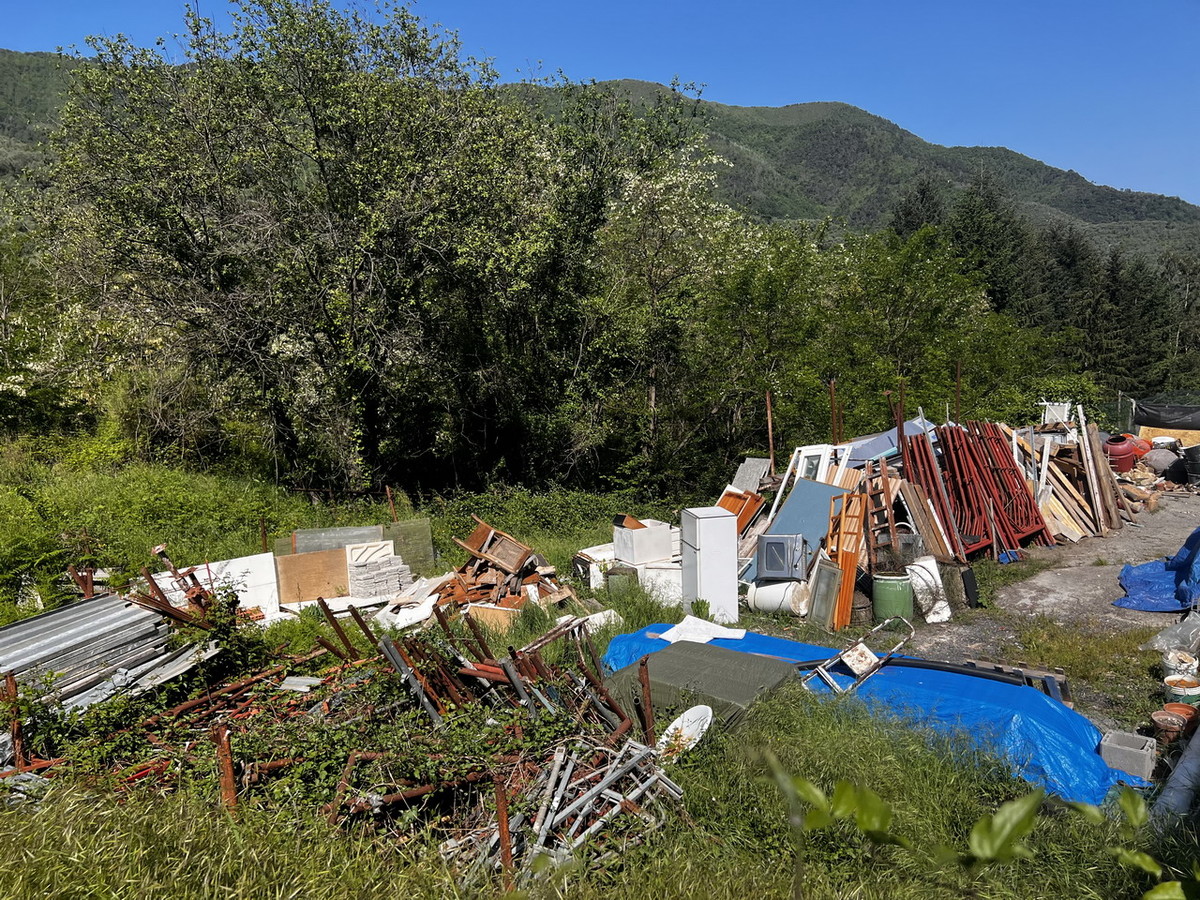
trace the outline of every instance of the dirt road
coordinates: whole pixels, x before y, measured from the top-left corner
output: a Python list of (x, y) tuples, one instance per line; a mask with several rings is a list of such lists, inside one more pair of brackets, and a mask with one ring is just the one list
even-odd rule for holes
[(1193, 530), (1200, 526), (1200, 496), (1187, 494), (1165, 494), (1157, 512), (1138, 515), (1139, 527), (1127, 526), (1109, 536), (1085, 539), (1077, 543), (1031, 550), (1030, 557), (1050, 562), (1050, 567), (1025, 581), (999, 589), (994, 605), (1008, 615), (961, 616), (944, 625), (924, 626), (918, 632), (910, 652), (931, 658), (959, 662), (965, 657), (999, 658), (1000, 647), (1014, 638), (1012, 623), (1026, 617), (1044, 615), (1064, 624), (1092, 631), (1110, 631), (1150, 626), (1166, 627), (1178, 618), (1170, 614), (1142, 612), (1114, 607), (1111, 602), (1123, 594), (1116, 578), (1125, 563), (1140, 563), (1175, 553)]

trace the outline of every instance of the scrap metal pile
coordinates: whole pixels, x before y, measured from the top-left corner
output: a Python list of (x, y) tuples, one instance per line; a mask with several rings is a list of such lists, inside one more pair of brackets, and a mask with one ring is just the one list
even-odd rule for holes
[[(182, 778), (215, 777), (223, 804), (232, 811), (288, 795), (309, 798), (332, 823), (368, 822), (400, 841), (412, 838), (412, 810), (440, 833), (442, 852), (459, 866), (500, 869), (509, 883), (539, 855), (561, 860), (589, 845), (610, 849), (637, 838), (655, 820), (655, 805), (679, 802), (683, 791), (660, 769), (657, 752), (629, 736), (635, 722), (607, 692), (585, 618), (569, 617), (528, 645), (494, 653), (483, 630), (467, 612), (456, 625), (439, 608), (436, 628), (398, 636), (376, 633), (360, 615), (352, 616), (358, 635), (321, 605), (336, 637), (307, 655), (285, 659), (256, 674), (219, 685), (89, 742), (85, 758), (32, 761), (22, 747), (20, 765), (0, 774), (0, 779), (37, 770), (49, 778), (102, 760), (103, 774), (118, 793), (145, 786), (171, 790)], [(306, 676), (322, 656), (335, 655), (338, 664)], [(328, 763), (344, 760), (339, 777)], [(19, 743), (21, 724), (18, 717), (12, 727)]]

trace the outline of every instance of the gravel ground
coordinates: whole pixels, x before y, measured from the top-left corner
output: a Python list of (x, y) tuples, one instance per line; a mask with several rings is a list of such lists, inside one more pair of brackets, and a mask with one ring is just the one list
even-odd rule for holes
[(1000, 646), (1016, 637), (1011, 624), (1039, 614), (1078, 628), (1104, 632), (1150, 626), (1165, 627), (1178, 619), (1174, 615), (1128, 610), (1112, 606), (1112, 601), (1123, 595), (1117, 579), (1124, 563), (1141, 563), (1175, 553), (1193, 530), (1200, 526), (1200, 495), (1166, 494), (1156, 512), (1139, 514), (1137, 527), (1127, 526), (1107, 537), (1086, 538), (1077, 543), (1030, 550), (1031, 558), (1047, 560), (1052, 566), (1022, 582), (1000, 588), (993, 602), (1006, 616), (987, 611), (961, 614), (944, 625), (921, 626), (907, 653), (960, 663), (965, 656), (1000, 660)]

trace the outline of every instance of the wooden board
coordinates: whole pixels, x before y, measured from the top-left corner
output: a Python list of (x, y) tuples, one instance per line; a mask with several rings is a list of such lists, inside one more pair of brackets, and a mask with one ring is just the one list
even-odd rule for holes
[(348, 581), (346, 551), (342, 548), (336, 549), (287, 555), (276, 558), (275, 563), (278, 580), (280, 603), (285, 604), (315, 601), (319, 596), (326, 599), (348, 596)]
[(921, 537), (927, 551), (940, 562), (949, 563), (953, 557), (939, 526), (933, 519), (927, 494), (921, 486), (912, 482), (890, 479), (899, 482), (899, 492), (909, 515), (910, 522)]

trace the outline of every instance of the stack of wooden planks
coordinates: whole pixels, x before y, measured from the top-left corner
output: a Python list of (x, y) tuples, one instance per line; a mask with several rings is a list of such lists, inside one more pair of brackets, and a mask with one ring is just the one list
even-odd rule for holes
[(1047, 440), (1037, 447), (1010, 429), (1005, 428), (1013, 443), (1018, 458), (1027, 473), (1029, 486), (1050, 529), (1056, 538), (1074, 542), (1086, 537), (1099, 536), (1121, 528), (1126, 523), (1136, 523), (1136, 517), (1129, 502), (1119, 487), (1114, 473), (1103, 453), (1097, 427), (1087, 422), (1082, 406), (1078, 410), (1078, 439), (1076, 443), (1055, 445)]
[(471, 603), (486, 603), (509, 609), (520, 609), (532, 601), (544, 605), (559, 602), (571, 589), (559, 586), (555, 578), (555, 571), (527, 546), (505, 533), (493, 528), (477, 516), (473, 516), (477, 527), (466, 540), (454, 539), (456, 544), (468, 552), (470, 559), (456, 570), (437, 591), (439, 607), (465, 605)]

